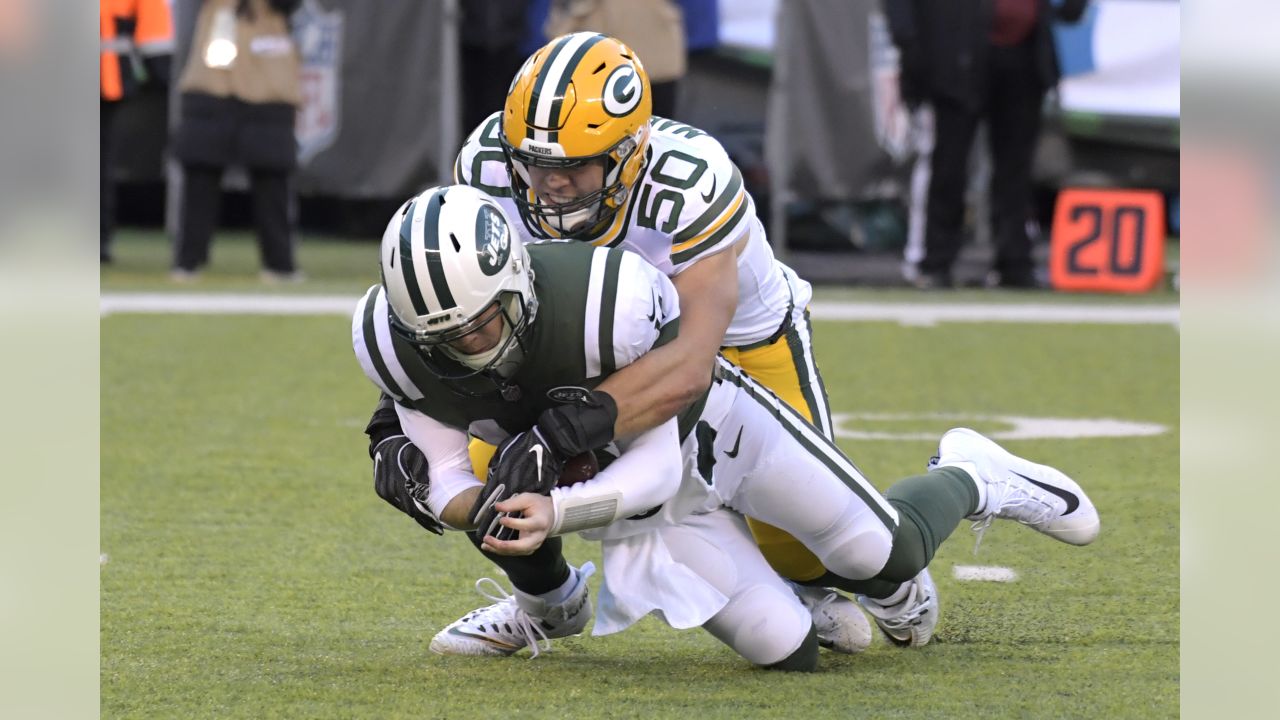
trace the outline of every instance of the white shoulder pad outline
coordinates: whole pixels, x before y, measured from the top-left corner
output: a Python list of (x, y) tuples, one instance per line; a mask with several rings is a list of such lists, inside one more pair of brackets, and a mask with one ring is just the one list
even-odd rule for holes
[(380, 284), (374, 284), (364, 295), (358, 303), (352, 318), (352, 334), (353, 350), (364, 373), (374, 384), (398, 402), (410, 401), (422, 399), (423, 394), (408, 376), (396, 355), (392, 339), (385, 291)]

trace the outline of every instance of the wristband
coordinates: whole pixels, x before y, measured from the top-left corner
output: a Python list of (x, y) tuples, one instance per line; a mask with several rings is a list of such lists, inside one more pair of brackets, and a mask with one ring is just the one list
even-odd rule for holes
[(623, 498), (622, 493), (615, 490), (607, 490), (603, 492), (584, 492), (582, 484), (571, 488), (556, 488), (551, 494), (554, 516), (552, 526), (548, 531), (548, 536), (557, 536), (608, 525), (618, 519), (618, 514)]

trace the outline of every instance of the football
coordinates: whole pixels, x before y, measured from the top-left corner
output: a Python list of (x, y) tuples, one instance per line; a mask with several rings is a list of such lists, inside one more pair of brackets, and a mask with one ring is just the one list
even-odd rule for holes
[(588, 451), (571, 458), (566, 462), (556, 485), (562, 487), (573, 485), (593, 478), (600, 470), (599, 464), (593, 452)]

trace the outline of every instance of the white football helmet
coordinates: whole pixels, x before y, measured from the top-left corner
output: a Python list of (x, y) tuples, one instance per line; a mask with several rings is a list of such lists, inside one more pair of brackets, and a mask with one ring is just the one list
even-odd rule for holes
[[(537, 305), (529, 256), (499, 205), (483, 191), (464, 185), (430, 188), (403, 204), (388, 223), (381, 245), (381, 274), (391, 311), (390, 322), (392, 330), (420, 350), (428, 367), (442, 379), (456, 381), (484, 374), (497, 382), (512, 375), (523, 358), (523, 339), (536, 315)], [(449, 345), (480, 329), (500, 314), (503, 324), (501, 339), (489, 349), (470, 356)]]

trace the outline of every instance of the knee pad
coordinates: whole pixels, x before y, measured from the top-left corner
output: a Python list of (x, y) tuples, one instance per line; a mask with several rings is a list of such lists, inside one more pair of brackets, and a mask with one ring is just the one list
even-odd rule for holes
[(858, 580), (872, 578), (887, 564), (893, 545), (893, 534), (890, 528), (886, 527), (870, 508), (858, 501), (849, 503), (837, 519), (829, 526), (808, 539), (807, 543), (828, 570), (841, 577)]
[(802, 648), (812, 626), (811, 616), (792, 593), (770, 585), (753, 585), (735, 594), (724, 608), (705, 624), (704, 628), (753, 664), (767, 666), (782, 662)]

